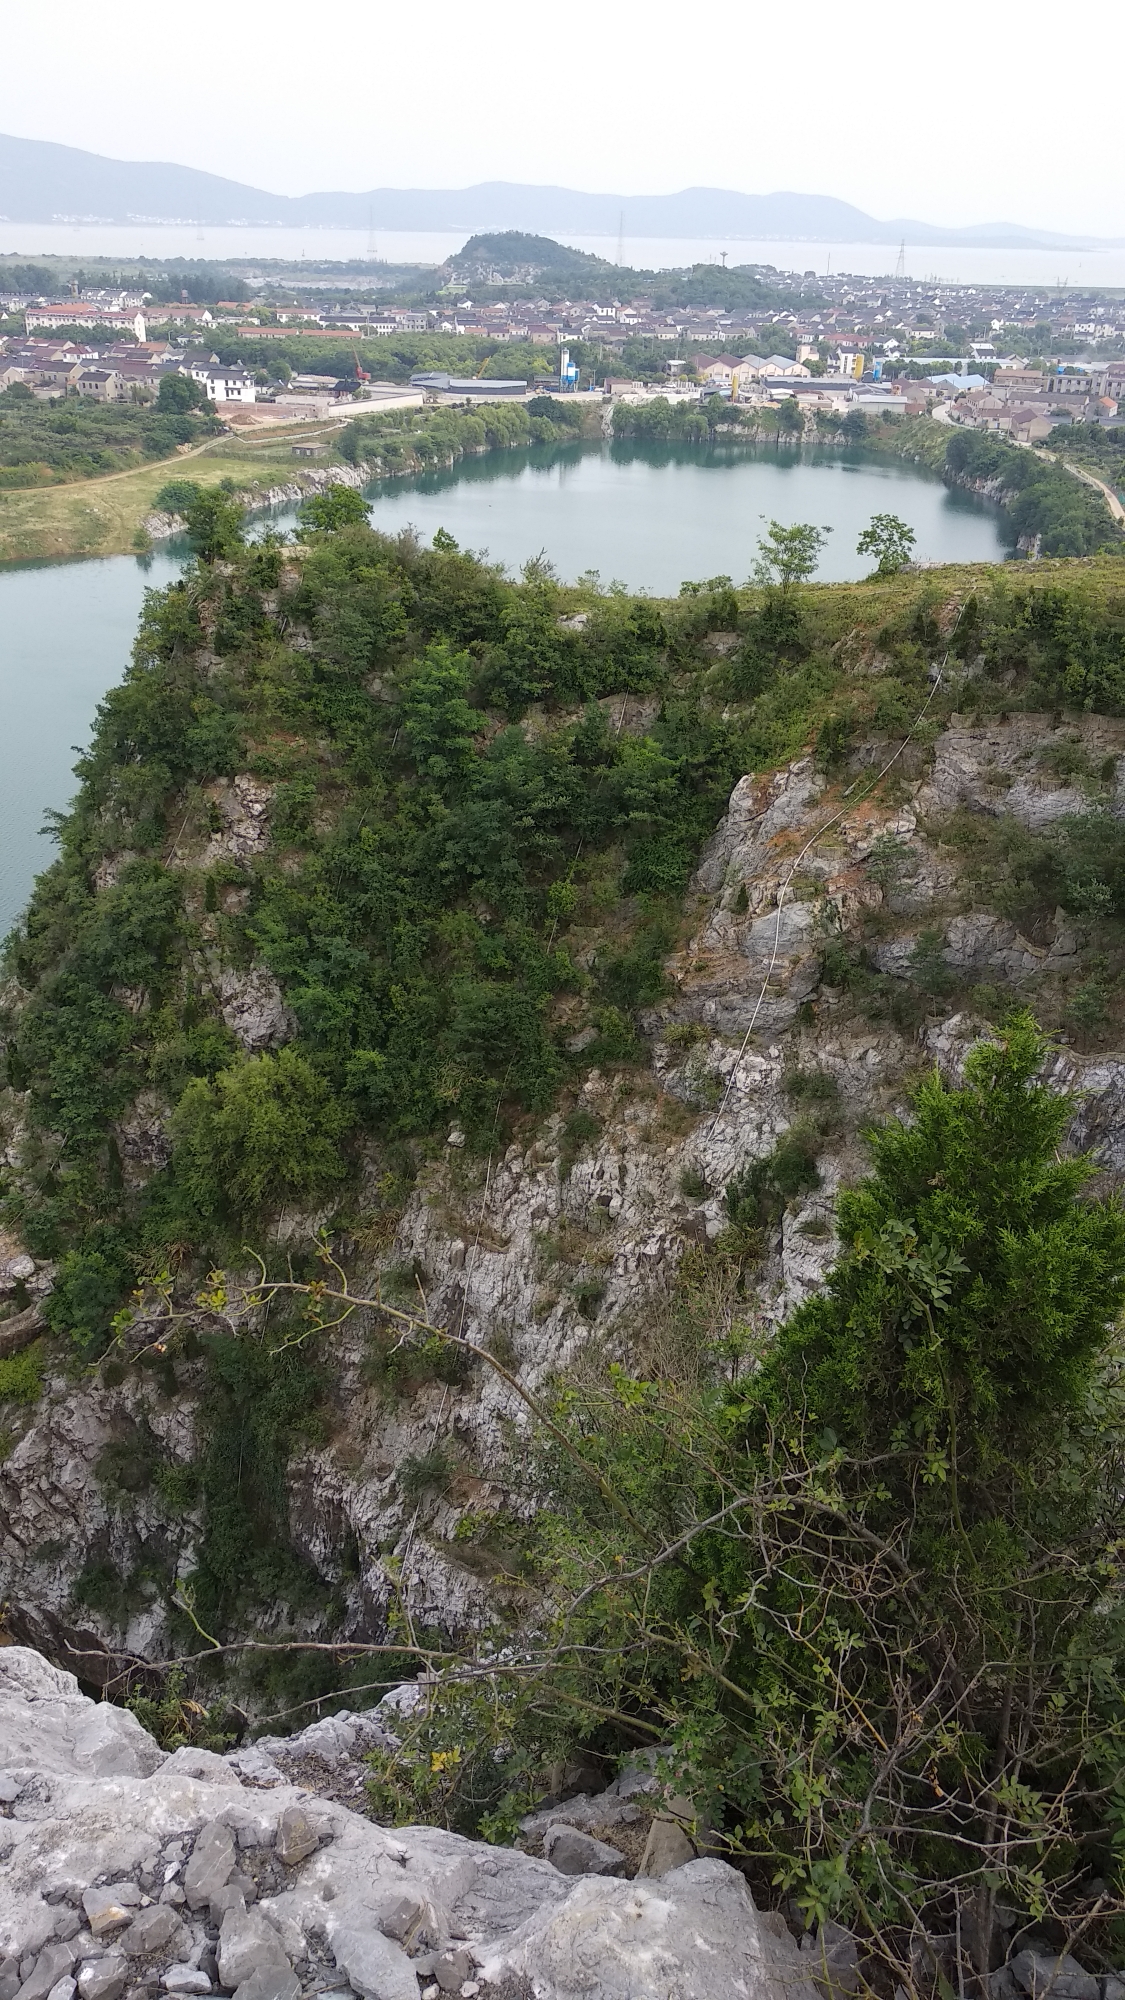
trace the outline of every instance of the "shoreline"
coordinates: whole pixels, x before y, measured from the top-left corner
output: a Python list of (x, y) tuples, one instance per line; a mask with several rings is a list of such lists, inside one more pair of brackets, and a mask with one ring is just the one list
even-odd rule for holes
[[(408, 450), (391, 462), (375, 450), (354, 465), (335, 457), (323, 466), (300, 468), (293, 460), (293, 447), (303, 437), (276, 433), (251, 443), (242, 435), (229, 435), (174, 458), (98, 480), (7, 492), (0, 497), (0, 571), (26, 563), (94, 559), (126, 554), (142, 555), (183, 530), (177, 517), (159, 514), (153, 504), (158, 492), (185, 467), (185, 476), (206, 487), (231, 478), (239, 502), (254, 514), (297, 503), (304, 495), (338, 482), (359, 489), (437, 469), (452, 469), (462, 458), (527, 447), (525, 441), (467, 444), (424, 456)], [(979, 482), (952, 474), (942, 463), (949, 427), (921, 417), (864, 439), (860, 449), (924, 466), (950, 486), (976, 492), (1007, 512), (999, 492), (982, 492)], [(785, 443), (787, 451), (849, 449), (836, 434), (818, 435), (815, 430)], [(1098, 486), (1110, 520), (1114, 515), (1105, 486), (1061, 458), (1058, 466), (1088, 488)], [(713, 442), (745, 444), (750, 451), (760, 449), (764, 440), (734, 432)], [(595, 443), (590, 435), (573, 442)]]

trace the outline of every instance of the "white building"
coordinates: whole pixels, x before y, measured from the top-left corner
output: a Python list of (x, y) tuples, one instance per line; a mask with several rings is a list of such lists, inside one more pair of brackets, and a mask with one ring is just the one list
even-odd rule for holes
[(257, 400), (257, 390), (252, 374), (238, 366), (225, 367), (213, 361), (207, 363), (193, 362), (185, 369), (192, 379), (204, 385), (209, 398), (217, 404), (228, 402), (253, 403)]

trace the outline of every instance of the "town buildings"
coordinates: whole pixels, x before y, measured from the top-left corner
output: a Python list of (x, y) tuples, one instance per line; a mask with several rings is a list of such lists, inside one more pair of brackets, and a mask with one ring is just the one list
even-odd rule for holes
[(97, 348), (77, 343), (31, 339), (8, 344), (8, 352), (0, 352), (0, 391), (20, 382), (39, 399), (50, 400), (72, 394), (103, 402), (150, 402), (158, 396), (162, 379), (170, 372), (187, 375), (204, 386), (210, 400), (217, 405), (255, 402), (258, 392), (252, 373), (239, 366), (222, 367), (216, 355), (173, 350), (167, 342), (123, 344)]

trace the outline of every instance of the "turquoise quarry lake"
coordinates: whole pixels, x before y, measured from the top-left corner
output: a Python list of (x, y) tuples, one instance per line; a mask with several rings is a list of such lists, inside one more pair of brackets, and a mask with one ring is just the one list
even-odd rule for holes
[[(726, 573), (739, 582), (748, 575), (765, 518), (816, 522), (833, 528), (817, 575), (827, 581), (859, 577), (867, 567), (854, 548), (859, 532), (875, 512), (895, 512), (915, 528), (918, 558), (932, 562), (1003, 561), (1009, 547), (1000, 513), (911, 466), (859, 453), (619, 443), (492, 453), (450, 469), (381, 485), (369, 494), (373, 526), (388, 533), (413, 524), (426, 541), (442, 526), (464, 547), (482, 550), (514, 571), (542, 550), (568, 581), (590, 570), (653, 594), (676, 594), (681, 581)], [(74, 791), (73, 763), (88, 737), (98, 701), (125, 671), (145, 590), (164, 586), (179, 573), (186, 551), (170, 547), (155, 555), (0, 568), (0, 714), (4, 759), (0, 804), (0, 938), (19, 916), (36, 873), (51, 860), (52, 847), (41, 831), (47, 808), (63, 808)], [(293, 516), (281, 513), (274, 525), (288, 526)]]

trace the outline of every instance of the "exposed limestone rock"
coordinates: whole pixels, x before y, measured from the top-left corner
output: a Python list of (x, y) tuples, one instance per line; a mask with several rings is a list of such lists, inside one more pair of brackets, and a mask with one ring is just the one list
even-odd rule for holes
[(547, 1828), (543, 1845), (545, 1858), (562, 1873), (568, 1875), (613, 1875), (623, 1866), (624, 1857), (621, 1851), (587, 1833), (560, 1822), (556, 1822)]
[(537, 1991), (565, 2000), (633, 2000), (640, 1994), (660, 1995), (662, 2000), (759, 2000), (784, 1993), (788, 2000), (813, 2000), (813, 1990), (799, 1964), (796, 1948), (762, 1925), (742, 1878), (720, 1860), (696, 1860), (664, 1877), (658, 1886), (585, 1876), (575, 1885), (563, 1907), (534, 1916), (510, 1941), (486, 1955), (481, 1968), (488, 1980), (519, 1972), (533, 1979)]
[[(23, 1648), (0, 1649), (0, 1742), (26, 1747), (33, 1721), (39, 1757), (21, 1816), (0, 1822), (0, 1967), (18, 1966), (23, 2000), (46, 2000), (65, 1981), (61, 1999), (120, 2000), (132, 1953), (145, 1971), (145, 1991), (200, 1995), (218, 1981), (242, 2000), (296, 2000), (299, 1992), (336, 1992), (346, 2000), (415, 2000), (435, 1972), (438, 1991), (509, 1994), (526, 1978), (537, 2000), (715, 2000), (815, 2000), (792, 1940), (760, 1919), (740, 1875), (720, 1861), (695, 1862), (664, 1874), (658, 1886), (599, 1875), (573, 1881), (543, 1860), (424, 1827), (392, 1832), (284, 1784), (267, 1794), (188, 1775), (177, 1757), (165, 1757), (132, 1717), (82, 1697), (74, 1680)], [(223, 1917), (217, 1954), (197, 1918), (148, 1901), (139, 1885), (186, 1865), (197, 1890), (243, 1848), (243, 1834), (264, 1821), (274, 1832), (259, 1864), (261, 1903), (252, 1910), (230, 1906)], [(108, 1911), (107, 1889), (131, 1922), (110, 1950), (82, 1929), (74, 1906)], [(287, 1866), (277, 1828), (295, 1812), (318, 1827), (316, 1852)], [(94, 1741), (117, 1748), (102, 1772), (87, 1748)]]
[(269, 841), (269, 807), (273, 791), (272, 785), (242, 772), (229, 779), (216, 779), (204, 787), (204, 793), (219, 824), (206, 843), (199, 865), (211, 868), (223, 860), (241, 861), (263, 852)]
[[(1020, 714), (971, 725), (955, 715), (936, 743), (931, 771), (917, 792), (916, 805), (921, 816), (948, 813), (963, 803), (995, 813), (1010, 813), (1030, 828), (1041, 828), (1066, 815), (1090, 809), (1090, 791), (1077, 783), (1061, 781), (1052, 773), (1067, 750), (1078, 750), (1092, 769), (1120, 760), (1125, 749), (1125, 727), (1119, 719), (1089, 715), (1057, 727), (1048, 715)], [(1121, 765), (1110, 782), (1115, 811), (1125, 804), (1120, 792)]]
[(246, 1050), (254, 1054), (290, 1039), (296, 1031), (296, 1018), (286, 1005), (276, 979), (264, 967), (255, 967), (244, 973), (228, 970), (221, 973), (217, 983), (217, 995), (224, 1022)]
[(153, 1091), (144, 1091), (137, 1097), (126, 1116), (117, 1122), (114, 1131), (126, 1184), (132, 1187), (141, 1185), (150, 1175), (166, 1165), (171, 1154), (172, 1144), (167, 1125), (171, 1107)]

